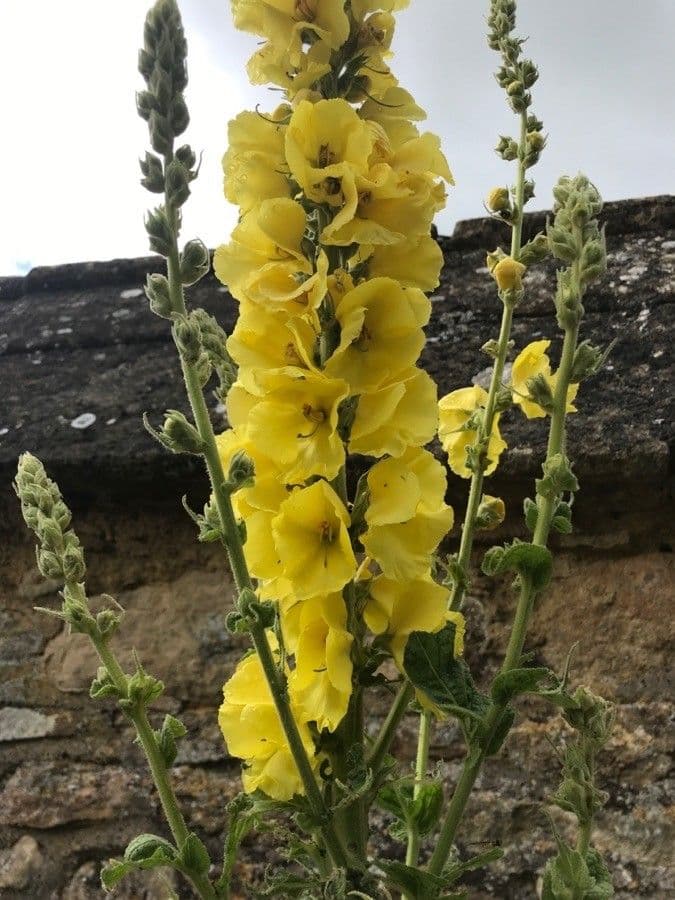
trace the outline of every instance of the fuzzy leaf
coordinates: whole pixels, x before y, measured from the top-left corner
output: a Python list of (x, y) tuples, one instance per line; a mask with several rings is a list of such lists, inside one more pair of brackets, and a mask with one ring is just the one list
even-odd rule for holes
[(515, 571), (524, 579), (530, 582), (535, 591), (541, 591), (549, 583), (552, 566), (552, 555), (546, 548), (534, 544), (523, 542), (515, 542), (510, 545), (492, 548), (485, 554), (482, 565), (483, 572), (487, 575), (494, 576), (509, 571)]
[(414, 632), (409, 636), (404, 655), (404, 669), (413, 685), (427, 695), (436, 706), (462, 720), (465, 724), (480, 723), (489, 703), (488, 699), (477, 690), (470, 672), (463, 660), (454, 658), (455, 625), (449, 623), (438, 633)]
[(159, 745), (166, 767), (169, 768), (173, 765), (177, 755), (177, 740), (183, 738), (187, 733), (186, 727), (176, 717), (166, 714), (162, 727), (157, 736)]
[(557, 680), (549, 668), (542, 667), (533, 667), (531, 668), (518, 668), (496, 675), (491, 687), (491, 695), (496, 704), (506, 704), (515, 696), (525, 693), (539, 693), (539, 683), (548, 677)]
[(141, 834), (132, 840), (126, 848), (123, 860), (113, 860), (101, 870), (101, 883), (106, 891), (110, 891), (128, 874), (134, 871), (152, 869), (164, 866), (168, 866), (172, 868), (180, 868), (176, 850), (170, 842), (158, 836), (151, 834)]

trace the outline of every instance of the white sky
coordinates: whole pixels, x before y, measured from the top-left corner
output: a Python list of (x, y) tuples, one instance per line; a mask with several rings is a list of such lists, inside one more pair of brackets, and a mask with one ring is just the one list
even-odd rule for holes
[[(148, 146), (145, 124), (136, 116), (133, 93), (143, 85), (135, 67), (146, 7), (146, 0), (0, 0), (0, 105), (3, 137), (0, 141), (0, 239), (0, 274), (11, 275), (37, 265), (147, 254), (142, 214), (153, 198), (140, 187), (137, 160)], [(585, 170), (608, 200), (672, 192), (675, 141), (673, 41), (675, 37), (675, 0), (519, 0), (519, 33), (531, 35), (527, 51), (539, 66), (542, 77), (534, 89), (535, 111), (544, 121), (550, 143), (534, 173), (538, 194), (531, 208), (548, 206), (551, 187), (559, 174)], [(492, 185), (507, 182), (512, 170), (492, 153), (498, 132), (509, 133), (514, 121), (492, 76), (498, 57), (485, 46), (484, 21), (488, 0), (413, 0), (409, 9), (400, 15), (393, 67), (401, 82), (429, 112), (428, 128), (439, 133), (457, 182), (446, 211), (436, 220), (442, 233), (450, 232), (455, 220), (483, 214), (482, 199)], [(197, 151), (204, 150), (204, 165), (185, 209), (185, 238), (200, 236), (212, 247), (228, 239), (236, 213), (222, 198), (220, 165), (228, 119), (244, 108), (274, 108), (279, 96), (248, 84), (243, 66), (255, 46), (255, 37), (233, 31), (228, 0), (180, 0), (188, 38), (190, 82), (187, 97), (193, 122), (185, 136)]]

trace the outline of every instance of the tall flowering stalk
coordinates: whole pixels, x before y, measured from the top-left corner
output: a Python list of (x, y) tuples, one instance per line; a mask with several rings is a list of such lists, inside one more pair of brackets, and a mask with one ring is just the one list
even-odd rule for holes
[[(84, 556), (57, 487), (29, 453), (21, 458), (16, 483), (26, 521), (39, 538), (39, 571), (64, 583), (61, 618), (91, 639), (103, 663), (92, 686), (92, 697), (114, 697), (138, 731), (172, 836), (140, 835), (101, 874), (107, 890), (133, 870), (169, 866), (184, 874), (200, 898), (228, 898), (239, 844), (270, 813), (287, 813), (286, 854), (300, 868), (267, 873), (265, 896), (445, 899), (464, 872), (499, 857), (497, 848), (460, 863), (451, 848), (480, 767), (501, 747), (515, 718), (514, 698), (534, 692), (556, 704), (577, 736), (564, 752), (563, 783), (552, 800), (580, 822), (575, 848), (556, 833), (558, 853), (544, 872), (544, 900), (610, 897), (609, 875), (591, 844), (593, 817), (603, 800), (595, 784), (595, 758), (611, 733), (612, 707), (586, 689), (567, 690), (568, 675), (529, 665), (523, 651), (530, 614), (551, 573), (550, 530), (570, 532), (572, 494), (579, 488), (565, 449), (565, 424), (581, 381), (600, 367), (605, 354), (579, 339), (585, 289), (605, 268), (604, 238), (597, 225), (600, 197), (585, 176), (561, 179), (555, 190), (555, 218), (544, 233), (523, 244), (523, 208), (534, 189), (526, 174), (544, 148), (543, 125), (529, 110), (537, 71), (515, 36), (514, 0), (491, 0), (489, 42), (502, 59), (497, 77), (519, 119), (520, 139), (501, 137), (497, 153), (518, 163), (515, 186), (491, 191), (487, 207), (511, 228), (510, 251), (498, 249), (487, 258), (503, 309), (501, 332), (483, 348), (494, 360), (490, 387), (462, 387), (438, 401), (435, 383), (418, 365), (431, 308), (427, 293), (437, 287), (443, 255), (429, 231), (453, 178), (436, 136), (418, 131), (425, 114), (388, 68), (395, 14), (408, 0), (231, 0), (235, 25), (263, 39), (247, 66), (252, 82), (280, 88), (284, 100), (274, 109), (242, 112), (229, 125), (229, 147), (223, 160), (225, 196), (241, 210), (230, 242), (215, 251), (214, 272), (239, 304), (238, 322), (229, 337), (206, 311), (186, 306), (185, 289), (209, 272), (209, 253), (198, 239), (179, 246), (182, 210), (198, 172), (192, 147), (175, 142), (188, 126), (186, 44), (176, 0), (159, 0), (148, 13), (138, 65), (147, 87), (137, 95), (138, 112), (148, 122), (151, 149), (141, 162), (142, 184), (161, 199), (145, 220), (151, 248), (167, 259), (167, 274), (150, 275), (145, 289), (153, 312), (170, 322), (193, 417), (169, 409), (162, 427), (145, 426), (169, 451), (202, 456), (213, 491), (201, 514), (190, 511), (203, 541), (220, 541), (229, 560), (237, 595), (226, 622), (233, 632), (249, 635), (252, 647), (225, 684), (218, 720), (230, 754), (241, 759), (244, 793), (230, 805), (223, 864), (216, 872), (209, 850), (185, 823), (169, 774), (186, 728), (171, 715), (153, 729), (147, 711), (164, 687), (138, 663), (134, 674), (124, 674), (110, 644), (122, 615), (113, 601), (95, 616), (86, 597)], [(525, 523), (533, 538), (489, 550), (482, 563), (487, 575), (515, 571), (518, 600), (505, 659), (487, 694), (479, 690), (462, 658), (465, 624), (460, 607), (469, 585), (474, 533), (501, 524), (505, 504), (482, 490), (505, 448), (499, 418), (512, 407), (549, 423), (548, 449), (534, 500), (525, 500)], [(546, 339), (521, 349), (505, 382), (513, 312), (523, 297), (526, 268), (551, 253), (561, 261), (554, 307), (564, 338), (559, 368), (552, 372)], [(468, 746), (462, 773), (447, 803), (442, 783), (427, 770), (432, 720), (456, 717)], [(453, 474), (471, 480), (458, 554), (441, 561), (437, 548), (453, 526), (444, 465), (425, 446), (438, 434)], [(393, 815), (392, 836), (406, 842), (405, 862), (373, 855), (369, 813), (374, 804)], [(419, 746), (412, 775), (390, 756), (391, 741), (403, 715), (412, 708), (420, 715)], [(378, 736), (365, 733), (369, 691), (384, 684), (398, 691)], [(216, 436), (202, 391), (214, 378), (230, 427)], [(424, 868), (418, 864), (421, 839), (428, 835), (435, 846)]]

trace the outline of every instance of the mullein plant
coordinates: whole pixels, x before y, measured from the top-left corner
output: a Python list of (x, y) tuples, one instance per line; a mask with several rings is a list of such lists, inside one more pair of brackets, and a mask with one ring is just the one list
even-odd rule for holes
[[(611, 878), (592, 844), (592, 821), (604, 798), (595, 783), (595, 759), (611, 732), (612, 707), (586, 689), (568, 690), (568, 675), (533, 666), (524, 650), (528, 620), (551, 575), (550, 531), (571, 531), (572, 498), (579, 487), (566, 452), (565, 425), (581, 382), (597, 371), (606, 354), (579, 338), (585, 289), (606, 267), (598, 190), (583, 176), (561, 178), (555, 189), (554, 218), (544, 232), (523, 243), (523, 211), (535, 188), (528, 175), (546, 145), (542, 122), (532, 113), (530, 89), (539, 76), (515, 32), (515, 1), (491, 0), (488, 43), (502, 58), (497, 78), (519, 123), (519, 137), (500, 137), (497, 154), (516, 164), (515, 186), (492, 189), (486, 206), (511, 232), (510, 248), (489, 253), (488, 266), (503, 312), (500, 334), (482, 347), (494, 363), (489, 388), (461, 387), (438, 401), (436, 385), (418, 364), (443, 255), (429, 232), (453, 179), (437, 137), (417, 128), (425, 114), (388, 68), (396, 13), (408, 0), (231, 0), (235, 25), (263, 39), (247, 66), (251, 81), (280, 89), (283, 101), (273, 110), (241, 112), (231, 123), (224, 165), (226, 198), (241, 210), (231, 241), (215, 250), (214, 271), (240, 306), (238, 322), (229, 337), (206, 311), (186, 307), (185, 291), (210, 271), (209, 252), (198, 239), (178, 247), (182, 211), (198, 169), (195, 152), (176, 140), (188, 126), (186, 43), (176, 0), (159, 0), (148, 13), (139, 64), (147, 88), (137, 95), (138, 112), (148, 122), (151, 147), (141, 162), (143, 185), (161, 199), (145, 220), (151, 248), (167, 259), (167, 273), (148, 276), (146, 290), (152, 312), (170, 322), (193, 417), (169, 409), (161, 429), (147, 428), (170, 451), (203, 457), (213, 491), (202, 513), (191, 512), (201, 540), (221, 542), (231, 567), (237, 597), (226, 621), (232, 632), (250, 635), (251, 649), (225, 684), (218, 719), (229, 754), (242, 760), (243, 793), (230, 804), (224, 857), (219, 868), (180, 811), (169, 773), (186, 728), (172, 715), (153, 728), (147, 711), (164, 687), (141, 666), (125, 674), (111, 646), (123, 612), (111, 597), (94, 613), (87, 598), (84, 555), (61, 495), (35, 456), (22, 455), (16, 480), (25, 520), (38, 536), (38, 569), (64, 584), (60, 618), (92, 640), (102, 663), (90, 690), (94, 698), (113, 697), (138, 731), (172, 836), (140, 835), (101, 872), (104, 888), (111, 889), (130, 871), (168, 866), (182, 873), (201, 898), (228, 898), (240, 841), (274, 814), (287, 814), (275, 832), (292, 867), (266, 874), (265, 896), (459, 898), (461, 875), (499, 857), (498, 848), (464, 861), (452, 849), (471, 790), (484, 762), (501, 748), (515, 719), (514, 699), (534, 693), (556, 705), (577, 737), (561, 752), (563, 782), (551, 800), (579, 820), (576, 846), (554, 831), (558, 851), (543, 873), (543, 898), (608, 898)], [(474, 536), (503, 522), (504, 502), (483, 490), (506, 448), (500, 418), (513, 408), (548, 425), (548, 448), (534, 494), (523, 506), (530, 539), (488, 549), (481, 566), (488, 576), (514, 572), (517, 602), (504, 663), (485, 693), (477, 687), (465, 662), (463, 602), (470, 585)], [(561, 360), (553, 372), (546, 339), (519, 349), (506, 379), (513, 313), (524, 297), (526, 270), (551, 254), (560, 261), (553, 305), (563, 337)], [(429, 740), (435, 720), (457, 718), (467, 744), (464, 765), (450, 796), (429, 769)], [(453, 475), (471, 481), (457, 554), (443, 558), (437, 549), (453, 526), (454, 512), (446, 503), (446, 467), (426, 447), (437, 434)], [(413, 772), (389, 753), (398, 724), (408, 711), (419, 718), (419, 746)], [(375, 856), (368, 813), (375, 806), (394, 816), (391, 834), (402, 842), (400, 859)], [(385, 685), (394, 699), (379, 734), (371, 738), (364, 727), (369, 692)], [(226, 408), (229, 430), (214, 434), (203, 392), (212, 383)], [(422, 865), (418, 856), (423, 837), (434, 848)]]

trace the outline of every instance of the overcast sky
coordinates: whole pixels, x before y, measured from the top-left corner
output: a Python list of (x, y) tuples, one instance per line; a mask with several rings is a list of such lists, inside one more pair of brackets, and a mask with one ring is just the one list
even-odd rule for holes
[[(148, 253), (141, 217), (151, 197), (139, 186), (137, 160), (148, 144), (144, 125), (135, 113), (134, 92), (142, 86), (135, 64), (146, 6), (144, 0), (0, 0), (0, 85), (2, 124), (0, 147), (1, 208), (0, 274), (23, 272), (32, 266)], [(534, 110), (544, 122), (550, 143), (534, 173), (538, 194), (531, 208), (548, 206), (552, 185), (560, 173), (587, 172), (607, 200), (672, 192), (675, 127), (673, 43), (675, 38), (675, 0), (519, 0), (519, 32), (529, 35), (528, 53), (540, 67), (541, 79), (534, 89)], [(393, 67), (401, 82), (429, 112), (428, 128), (439, 133), (456, 180), (447, 209), (437, 220), (441, 232), (448, 233), (456, 220), (483, 214), (482, 200), (490, 187), (510, 180), (512, 169), (493, 154), (496, 135), (514, 129), (514, 121), (492, 76), (497, 56), (487, 48), (484, 37), (487, 0), (412, 0), (409, 10), (400, 14)], [(256, 38), (233, 31), (227, 0), (180, 0), (188, 38), (190, 82), (187, 96), (192, 122), (186, 137), (205, 159), (185, 213), (185, 237), (201, 236), (211, 247), (228, 239), (236, 213), (222, 198), (220, 165), (228, 120), (243, 108), (274, 108), (279, 96), (248, 85), (244, 67)]]

